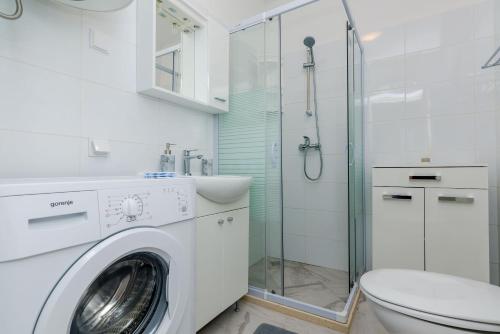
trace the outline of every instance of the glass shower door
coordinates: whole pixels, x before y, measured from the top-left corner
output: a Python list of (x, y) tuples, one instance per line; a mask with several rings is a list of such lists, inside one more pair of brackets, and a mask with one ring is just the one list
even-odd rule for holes
[(218, 128), (219, 159), (218, 166), (220, 175), (247, 175), (253, 178), (250, 190), (250, 230), (249, 285), (282, 294), (282, 245), (281, 170), (281, 112), (280, 89), (279, 19), (263, 22), (232, 34), (230, 40), (230, 112), (219, 116)]

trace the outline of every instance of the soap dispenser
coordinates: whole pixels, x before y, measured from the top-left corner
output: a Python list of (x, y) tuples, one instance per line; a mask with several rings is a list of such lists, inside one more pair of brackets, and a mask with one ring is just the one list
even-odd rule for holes
[(160, 159), (160, 171), (163, 172), (175, 172), (175, 155), (173, 155), (171, 150), (171, 146), (174, 146), (175, 144), (170, 143), (166, 143), (166, 148)]

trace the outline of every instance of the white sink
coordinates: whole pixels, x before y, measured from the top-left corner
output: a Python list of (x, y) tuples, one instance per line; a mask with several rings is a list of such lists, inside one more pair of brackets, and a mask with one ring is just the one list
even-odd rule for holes
[(252, 178), (245, 176), (236, 176), (223, 175), (219, 176), (191, 176), (195, 179), (198, 194), (211, 201), (221, 204), (226, 204), (235, 202), (241, 198), (248, 190), (250, 186)]

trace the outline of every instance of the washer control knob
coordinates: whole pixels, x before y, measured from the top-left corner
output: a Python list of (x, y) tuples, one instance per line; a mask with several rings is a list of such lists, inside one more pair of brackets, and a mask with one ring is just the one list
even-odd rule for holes
[(130, 197), (123, 200), (121, 204), (121, 208), (123, 213), (127, 218), (128, 221), (132, 221), (136, 220), (136, 217), (141, 214), (141, 201), (138, 197), (134, 196), (135, 197)]

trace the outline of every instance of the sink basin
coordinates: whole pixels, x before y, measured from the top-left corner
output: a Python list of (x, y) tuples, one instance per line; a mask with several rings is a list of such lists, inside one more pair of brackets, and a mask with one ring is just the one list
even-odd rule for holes
[(197, 192), (198, 194), (211, 201), (221, 204), (226, 204), (234, 202), (240, 199), (248, 190), (250, 186), (252, 178), (245, 176), (229, 176), (223, 175), (221, 176), (193, 176), (196, 182)]

